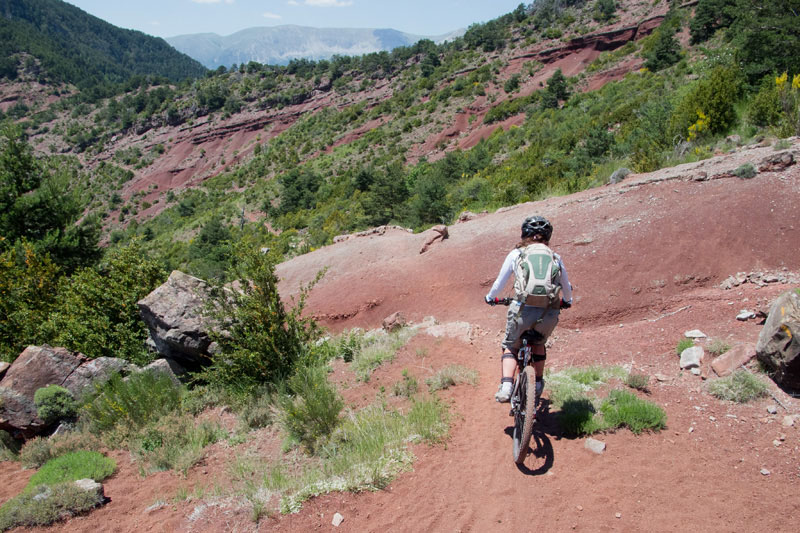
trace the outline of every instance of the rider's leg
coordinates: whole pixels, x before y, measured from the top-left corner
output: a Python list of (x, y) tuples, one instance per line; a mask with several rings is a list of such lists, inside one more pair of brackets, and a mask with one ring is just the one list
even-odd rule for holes
[(495, 396), (496, 401), (503, 403), (508, 402), (512, 392), (513, 378), (516, 365), (516, 360), (515, 356), (508, 352), (504, 352), (501, 358), (501, 372), (502, 374), (500, 386)]
[(546, 356), (546, 347), (543, 345), (533, 345), (531, 349), (534, 361), (533, 363), (535, 378), (535, 393), (538, 403), (538, 399), (542, 392), (544, 385), (543, 375), (544, 371)]

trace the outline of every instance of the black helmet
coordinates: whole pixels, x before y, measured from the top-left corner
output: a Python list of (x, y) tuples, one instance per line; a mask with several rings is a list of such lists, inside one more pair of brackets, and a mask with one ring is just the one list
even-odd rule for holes
[(536, 215), (526, 218), (522, 224), (522, 238), (531, 237), (535, 235), (541, 235), (545, 241), (549, 241), (552, 234), (553, 228), (552, 224), (545, 218), (541, 216)]

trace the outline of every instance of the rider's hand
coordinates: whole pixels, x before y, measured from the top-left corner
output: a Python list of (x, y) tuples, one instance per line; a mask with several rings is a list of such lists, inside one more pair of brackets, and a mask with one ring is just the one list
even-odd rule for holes
[(487, 294), (487, 296), (485, 296), (485, 302), (488, 304), (493, 306), (497, 304), (496, 299), (494, 299), (490, 298)]
[(568, 309), (571, 307), (572, 303), (570, 302), (568, 302), (562, 299), (561, 301), (560, 308), (563, 309)]

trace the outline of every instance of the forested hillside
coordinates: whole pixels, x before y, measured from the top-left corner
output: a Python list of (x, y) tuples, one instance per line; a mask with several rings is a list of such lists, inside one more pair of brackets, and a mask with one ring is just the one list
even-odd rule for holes
[(134, 76), (162, 77), (174, 82), (187, 78), (201, 76), (206, 69), (194, 60), (176, 51), (162, 39), (149, 36), (137, 31), (120, 29), (60, 0), (1, 0), (0, 5), (0, 76), (10, 80), (15, 79), (19, 70), (34, 61), (38, 64), (39, 80), (45, 83), (61, 82), (70, 83), (87, 93), (108, 96), (112, 87), (124, 83)]

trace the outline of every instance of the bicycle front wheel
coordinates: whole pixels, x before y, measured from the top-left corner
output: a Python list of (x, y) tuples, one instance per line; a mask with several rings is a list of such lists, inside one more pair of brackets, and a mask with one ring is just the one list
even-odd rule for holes
[(515, 421), (513, 435), (513, 453), (515, 464), (522, 464), (527, 455), (532, 434), (533, 425), (535, 420), (535, 380), (532, 379), (532, 369), (527, 366), (519, 376), (519, 401), (515, 415)]

